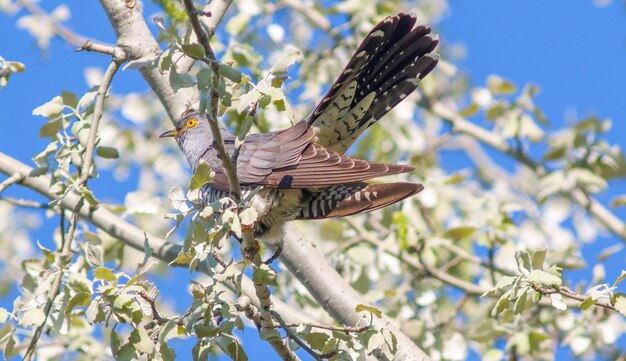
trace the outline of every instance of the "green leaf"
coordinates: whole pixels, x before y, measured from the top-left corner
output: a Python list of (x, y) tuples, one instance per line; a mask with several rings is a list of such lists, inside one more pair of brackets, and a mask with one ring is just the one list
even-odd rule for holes
[(85, 201), (92, 207), (96, 207), (99, 203), (99, 202), (95, 197), (92, 191), (86, 187), (80, 187), (79, 192)]
[(79, 100), (75, 93), (63, 90), (61, 94), (63, 104), (73, 109), (76, 109)]
[(4, 355), (3, 355), (5, 360), (9, 360), (10, 359), (17, 354), (20, 350), (15, 348), (16, 344), (16, 341), (14, 337), (15, 329), (12, 329), (10, 335), (9, 335), (5, 345), (4, 346)]
[(171, 265), (189, 265), (194, 257), (190, 256), (189, 256), (185, 254), (181, 251), (174, 260), (173, 260), (168, 264)]
[(615, 281), (613, 285), (613, 287), (615, 287), (621, 283), (625, 278), (626, 280), (626, 271), (622, 270), (620, 275)]
[(159, 349), (160, 353), (163, 358), (164, 361), (172, 361), (176, 360), (176, 354), (174, 350), (166, 343), (168, 342), (160, 342), (159, 345)]
[(196, 43), (192, 44), (183, 44), (182, 47), (183, 53), (193, 58), (199, 59), (204, 57), (206, 54), (204, 47), (200, 44)]
[(22, 317), (19, 321), (19, 324), (23, 326), (38, 325), (43, 321), (45, 317), (45, 312), (40, 308), (36, 307), (27, 310), (23, 313)]
[(528, 274), (532, 268), (531, 266), (530, 255), (525, 251), (516, 251), (515, 258), (517, 263), (517, 267), (520, 272), (524, 274)]
[(596, 303), (592, 297), (588, 297), (583, 300), (579, 306), (579, 309), (584, 310), (588, 309), (590, 307)]
[(492, 94), (497, 95), (501, 95), (512, 94), (517, 91), (516, 86), (512, 83), (503, 78), (496, 75), (490, 75), (487, 79), (487, 83), (488, 87)]
[(526, 288), (518, 297), (515, 301), (514, 308), (514, 313), (516, 314), (520, 314), (526, 309), (528, 292), (528, 288)]
[(624, 316), (626, 316), (626, 294), (622, 293), (616, 293), (611, 299), (611, 303), (615, 308), (618, 312), (619, 312)]
[(259, 215), (255, 208), (251, 207), (245, 209), (241, 212), (239, 214), (240, 221), (242, 225), (247, 226), (252, 226), (257, 220)]
[(500, 289), (501, 290), (507, 288), (515, 283), (515, 282), (518, 278), (519, 277), (508, 276), (504, 276), (500, 278), (495, 286), (496, 289)]
[(260, 331), (259, 335), (262, 340), (271, 341), (276, 341), (281, 339), (281, 335), (279, 331), (276, 329), (268, 328), (264, 328)]
[(605, 189), (608, 185), (606, 180), (600, 176), (596, 174), (590, 170), (581, 168), (575, 168), (570, 171), (570, 175), (576, 179), (578, 183), (584, 185), (586, 189), (593, 193), (599, 192)]
[(102, 266), (103, 264), (103, 250), (101, 245), (88, 244), (87, 246), (86, 253), (86, 258), (89, 264), (93, 266)]
[(139, 327), (134, 329), (131, 333), (129, 338), (129, 342), (132, 343), (139, 352), (150, 355), (154, 352), (155, 347), (154, 343), (143, 327)]
[(626, 195), (621, 195), (612, 199), (611, 204), (612, 207), (615, 208), (621, 206), (626, 206)]
[(86, 311), (86, 317), (87, 321), (93, 324), (93, 323), (97, 323), (102, 322), (105, 320), (105, 315), (101, 307), (97, 301), (93, 300), (89, 305)]
[(239, 343), (234, 339), (228, 337), (223, 336), (215, 339), (217, 344), (232, 360), (237, 361), (247, 361), (248, 357), (243, 349)]
[(503, 351), (498, 349), (490, 349), (482, 355), (482, 361), (499, 361), (503, 360), (505, 355)]
[(366, 312), (370, 313), (374, 315), (378, 318), (382, 318), (382, 311), (379, 309), (373, 306), (358, 304), (355, 308), (356, 313), (357, 312)]
[(450, 239), (454, 241), (458, 241), (467, 239), (471, 237), (476, 231), (476, 227), (470, 226), (462, 226), (454, 228), (448, 230), (444, 233), (444, 237)]
[(103, 158), (110, 159), (115, 159), (119, 158), (119, 153), (116, 148), (104, 146), (98, 146), (96, 149), (96, 154), (101, 157)]
[(202, 159), (196, 168), (192, 177), (190, 181), (189, 186), (190, 191), (201, 189), (205, 185), (213, 181), (215, 173), (211, 171), (210, 165), (203, 160)]
[(547, 250), (543, 249), (544, 250), (535, 251), (532, 256), (532, 268), (535, 269), (543, 269), (543, 265), (544, 263)]
[(206, 90), (212, 87), (212, 83), (213, 73), (210, 69), (201, 69), (197, 74), (196, 76), (197, 80), (197, 87), (202, 90)]
[(478, 112), (479, 108), (478, 104), (474, 103), (471, 103), (469, 106), (459, 111), (459, 115), (463, 116), (464, 117), (470, 117), (474, 115)]
[(182, 88), (190, 87), (194, 85), (194, 81), (192, 77), (188, 74), (180, 74), (176, 72), (175, 66), (173, 63), (170, 68), (169, 80), (173, 91), (175, 92)]
[(64, 108), (63, 104), (63, 100), (61, 96), (55, 96), (52, 100), (42, 105), (35, 108), (32, 113), (34, 115), (39, 115), (43, 116), (47, 118), (52, 118), (60, 115)]
[(235, 83), (240, 83), (242, 79), (242, 74), (240, 71), (233, 67), (222, 63), (223, 64), (219, 64), (219, 74)]
[(563, 158), (565, 156), (566, 148), (564, 145), (560, 144), (561, 145), (554, 146), (550, 148), (549, 149), (543, 157), (543, 160), (555, 160)]
[(220, 330), (220, 328), (212, 325), (207, 325), (199, 323), (199, 324), (194, 325), (194, 329), (196, 336), (197, 337), (201, 338), (208, 337), (213, 337), (219, 334)]
[(58, 117), (46, 123), (40, 128), (39, 132), (39, 136), (42, 138), (55, 138), (57, 134), (61, 128), (61, 119), (62, 118)]
[(9, 313), (5, 308), (1, 307), (0, 308), (0, 324), (4, 323), (8, 319)]
[(566, 303), (562, 301), (562, 295), (560, 294), (553, 293), (549, 295), (551, 302), (552, 306), (555, 308), (563, 311), (567, 309), (567, 305)]
[(55, 261), (55, 255), (49, 249), (45, 247), (40, 244), (39, 240), (37, 240), (37, 244), (46, 259), (46, 261), (50, 263), (54, 263)]
[(511, 302), (511, 297), (512, 293), (510, 289), (509, 291), (505, 292), (498, 300), (496, 304), (492, 310), (491, 315), (494, 317), (501, 313), (508, 308)]
[(499, 117), (504, 113), (506, 109), (504, 105), (501, 103), (496, 103), (488, 108), (486, 112), (486, 115), (487, 119), (493, 120)]
[(259, 268), (255, 269), (253, 273), (253, 281), (259, 284), (273, 286), (277, 286), (276, 277), (277, 277), (276, 273), (272, 268), (265, 264), (261, 264)]
[(81, 306), (89, 306), (90, 304), (91, 298), (91, 294), (83, 292), (81, 292), (76, 294), (69, 300), (64, 313), (68, 314), (71, 312), (73, 308)]
[(250, 14), (246, 12), (239, 12), (228, 21), (225, 27), (227, 32), (232, 35), (236, 35), (241, 33), (250, 23)]
[(298, 49), (292, 46), (287, 46), (284, 50), (279, 59), (273, 66), (270, 70), (270, 74), (271, 73), (275, 75), (279, 75), (287, 72), (288, 67), (298, 61), (302, 58), (302, 52)]
[(550, 287), (554, 287), (559, 288), (562, 284), (562, 279), (550, 273), (546, 272), (542, 270), (533, 270), (527, 277), (527, 281), (532, 283)]
[(102, 280), (110, 282), (116, 282), (117, 280), (113, 272), (110, 268), (100, 266), (100, 267), (95, 268), (93, 272), (96, 279)]
[(329, 338), (329, 335), (324, 333), (316, 332), (312, 332), (307, 334), (303, 337), (306, 341), (313, 349), (322, 350), (326, 344)]

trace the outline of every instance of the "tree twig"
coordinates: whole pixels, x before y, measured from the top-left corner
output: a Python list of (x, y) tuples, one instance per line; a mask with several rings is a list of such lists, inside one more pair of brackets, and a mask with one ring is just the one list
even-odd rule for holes
[[(544, 295), (556, 294), (560, 294), (565, 297), (574, 300), (582, 302), (589, 298), (572, 290), (569, 287), (563, 286), (557, 288), (553, 288), (543, 287), (537, 284), (531, 283), (531, 287), (536, 291)], [(594, 300), (594, 305), (617, 312), (619, 312), (611, 303), (602, 301)]]
[(4, 191), (7, 188), (13, 184), (21, 182), (25, 177), (24, 175), (18, 172), (11, 175), (11, 176), (0, 183), (0, 192)]
[(18, 0), (19, 4), (32, 14), (43, 18), (51, 24), (56, 34), (69, 44), (77, 48), (76, 51), (81, 51), (85, 50), (115, 56), (117, 51), (115, 46), (92, 40), (77, 34), (61, 24), (49, 15), (50, 14), (34, 3), (29, 0)]
[[(29, 361), (34, 354), (37, 343), (46, 324), (53, 306), (54, 302), (60, 291), (64, 274), (68, 263), (71, 259), (72, 254), (71, 249), (80, 210), (83, 204), (82, 200), (76, 203), (72, 210), (73, 214), (70, 218), (70, 222), (69, 229), (62, 241), (61, 251), (57, 258), (59, 265), (59, 270), (51, 286), (44, 310), (44, 319), (35, 331), (25, 354), (24, 360)], [(98, 127), (99, 122), (103, 114), (105, 96), (113, 77), (119, 68), (120, 61), (115, 59), (110, 64), (105, 73), (98, 89), (92, 120), (87, 143), (84, 163), (79, 179), (74, 185), (74, 191), (78, 191), (81, 188), (86, 185), (88, 179), (93, 158)]]
[[(80, 217), (88, 221), (114, 238), (119, 240), (133, 249), (144, 253), (144, 242), (147, 238), (154, 257), (168, 264), (176, 259), (182, 248), (181, 245), (173, 244), (162, 238), (147, 233), (142, 229), (129, 223), (104, 207), (100, 207), (91, 210), (84, 208), (79, 209)], [(26, 177), (20, 184), (50, 199), (56, 197), (50, 191), (50, 177), (46, 176)], [(314, 320), (271, 296), (274, 309), (291, 322), (304, 323), (314, 322)], [(31, 174), (34, 170), (30, 167), (0, 152), (0, 173), (11, 174), (18, 172), (25, 174)], [(253, 303), (256, 307), (260, 307), (252, 282), (248, 277), (244, 275), (241, 287), (243, 292)], [(64, 209), (73, 210), (80, 201), (80, 196), (69, 192), (58, 205)], [(199, 272), (211, 275), (211, 273), (203, 262), (198, 268)], [(236, 291), (231, 284), (225, 283), (235, 293)]]
[(16, 206), (28, 208), (35, 208), (46, 209), (50, 208), (49, 205), (38, 202), (32, 200), (15, 198), (7, 197), (0, 197), (0, 201), (3, 201)]
[(323, 359), (322, 355), (321, 355), (314, 351), (292, 331), (279, 314), (274, 312), (273, 315), (276, 319), (279, 324), (286, 332), (290, 339), (294, 340), (301, 348), (311, 355), (314, 359), (319, 361)]
[[(544, 167), (509, 145), (504, 138), (494, 133), (473, 124), (445, 105), (440, 102), (430, 103), (426, 100), (426, 107), (434, 114), (452, 125), (454, 131), (466, 134), (491, 147), (513, 158), (526, 166), (540, 177), (546, 174), (546, 170)], [(626, 241), (626, 224), (608, 209), (594, 198), (585, 193), (582, 189), (578, 188), (571, 191), (570, 197), (602, 223), (613, 233)]]
[(206, 56), (209, 60), (207, 63), (213, 72), (212, 85), (210, 92), (211, 102), (211, 108), (208, 114), (209, 122), (214, 140), (215, 148), (220, 156), (228, 179), (230, 191), (234, 199), (238, 204), (241, 200), (241, 190), (238, 179), (235, 166), (225, 148), (225, 145), (219, 128), (217, 116), (219, 97), (217, 90), (220, 81), (219, 70), (219, 64), (210, 44), (209, 39), (198, 19), (196, 10), (191, 0), (183, 0), (186, 10), (199, 43), (203, 46)]

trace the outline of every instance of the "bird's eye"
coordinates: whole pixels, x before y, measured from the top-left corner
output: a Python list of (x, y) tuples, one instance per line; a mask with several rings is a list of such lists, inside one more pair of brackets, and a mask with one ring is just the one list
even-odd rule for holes
[(195, 127), (197, 125), (198, 121), (196, 118), (189, 118), (186, 122), (186, 127), (189, 128)]

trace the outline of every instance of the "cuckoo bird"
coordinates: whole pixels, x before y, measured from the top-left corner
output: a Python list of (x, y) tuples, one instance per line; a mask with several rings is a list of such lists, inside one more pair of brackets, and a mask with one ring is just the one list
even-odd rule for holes
[[(366, 183), (369, 179), (411, 171), (415, 168), (407, 165), (390, 165), (345, 157), (344, 153), (355, 141), (359, 135), (417, 88), (418, 84), (437, 64), (437, 58), (431, 54), (438, 43), (427, 26), (417, 25), (414, 16), (402, 13), (384, 19), (374, 27), (359, 46), (343, 71), (308, 118), (287, 129), (247, 136), (240, 147), (236, 165), (236, 172), (244, 195), (257, 187), (262, 187), (250, 201), (260, 215), (255, 225), (255, 236), (279, 237), (282, 223), (296, 219), (318, 219), (347, 216), (388, 206), (420, 192), (424, 186), (413, 183)], [(160, 137), (174, 137), (194, 171), (201, 161), (207, 162), (215, 173), (214, 181), (204, 188), (205, 201), (211, 202), (229, 195), (228, 180), (219, 154), (214, 148), (213, 136), (206, 116), (191, 110), (183, 114), (173, 130), (163, 133)], [(234, 136), (222, 127), (221, 131), (228, 154), (232, 156), (236, 149)]]

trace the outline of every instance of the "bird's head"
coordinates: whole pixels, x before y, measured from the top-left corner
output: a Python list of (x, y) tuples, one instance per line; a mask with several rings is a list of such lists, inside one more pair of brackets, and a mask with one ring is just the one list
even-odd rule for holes
[(208, 122), (205, 116), (194, 110), (184, 112), (180, 118), (176, 123), (175, 128), (160, 135), (160, 138), (173, 137), (176, 139), (179, 144), (185, 139), (199, 135), (204, 137), (211, 134)]
[(203, 115), (196, 111), (191, 110), (184, 113), (176, 123), (175, 128), (160, 135), (160, 138), (173, 137), (177, 142), (179, 146), (185, 155), (190, 165), (195, 169), (201, 156), (213, 143), (213, 139), (208, 119)]

